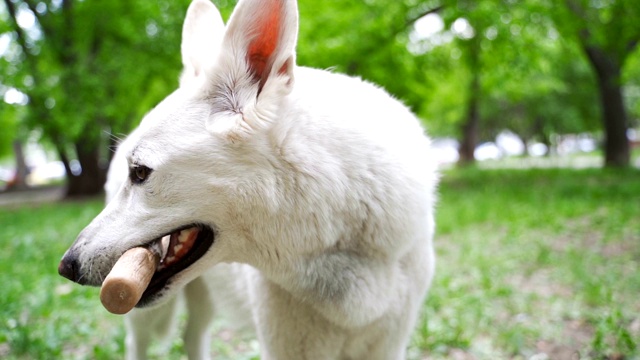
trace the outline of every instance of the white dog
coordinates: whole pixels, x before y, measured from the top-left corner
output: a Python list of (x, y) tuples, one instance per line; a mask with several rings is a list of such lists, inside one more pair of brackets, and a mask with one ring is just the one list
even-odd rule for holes
[[(165, 239), (165, 256), (136, 310), (128, 318), (127, 354), (132, 358), (144, 358), (150, 330), (168, 326), (177, 293), (185, 290), (190, 319), (184, 339), (190, 359), (208, 358), (208, 325), (214, 313), (232, 311), (218, 305), (237, 305), (236, 313), (248, 317), (258, 337), (262, 359), (402, 359), (434, 271), (433, 214), (437, 176), (428, 141), (414, 114), (382, 90), (360, 80), (333, 73), (296, 66), (297, 6), (294, 0), (240, 0), (226, 28), (214, 6), (206, 0), (194, 0), (188, 11), (183, 30), (182, 54), (184, 69), (179, 88), (151, 111), (119, 148), (107, 188), (112, 196), (105, 209), (82, 232), (60, 262), (60, 274), (81, 284), (99, 286), (124, 251)], [(118, 177), (118, 169), (128, 173)]]

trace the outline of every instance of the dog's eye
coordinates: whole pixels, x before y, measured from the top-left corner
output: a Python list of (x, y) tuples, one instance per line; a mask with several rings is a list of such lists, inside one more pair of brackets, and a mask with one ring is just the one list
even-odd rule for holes
[(138, 165), (131, 168), (130, 173), (130, 177), (131, 181), (135, 184), (141, 184), (146, 181), (149, 175), (151, 174), (152, 170), (149, 168), (145, 166)]

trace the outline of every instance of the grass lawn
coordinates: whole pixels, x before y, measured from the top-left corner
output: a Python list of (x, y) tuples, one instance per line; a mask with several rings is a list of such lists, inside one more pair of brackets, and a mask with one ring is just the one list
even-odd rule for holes
[[(640, 170), (485, 170), (449, 170), (444, 174), (437, 213), (438, 230), (436, 241), (438, 256), (437, 274), (408, 354), (410, 359), (640, 359)], [(58, 203), (35, 206), (0, 208), (0, 359), (122, 359), (124, 332), (121, 317), (109, 314), (100, 305), (97, 289), (74, 285), (57, 275), (57, 262), (77, 234), (101, 209), (101, 199), (91, 201)], [(255, 342), (229, 341), (229, 332), (219, 327), (213, 351), (221, 359), (258, 359)], [(170, 356), (155, 355), (159, 359), (179, 359), (183, 353), (181, 341), (177, 337), (168, 345)]]

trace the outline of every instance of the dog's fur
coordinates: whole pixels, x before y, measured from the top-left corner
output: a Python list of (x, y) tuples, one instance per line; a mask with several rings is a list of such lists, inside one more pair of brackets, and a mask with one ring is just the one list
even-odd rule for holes
[[(131, 358), (144, 358), (151, 328), (170, 328), (177, 292), (185, 291), (190, 316), (184, 340), (190, 359), (208, 358), (208, 324), (220, 304), (238, 305), (237, 313), (246, 315), (257, 334), (263, 359), (402, 359), (434, 271), (434, 255), (432, 247), (434, 194), (437, 181), (435, 160), (431, 156), (428, 140), (417, 120), (407, 108), (380, 89), (358, 79), (294, 65), (298, 15), (295, 0), (240, 0), (225, 30), (217, 9), (207, 0), (193, 0), (184, 23), (182, 51), (184, 70), (178, 89), (150, 112), (118, 149), (106, 187), (110, 200), (104, 210), (85, 228), (63, 258), (63, 262), (76, 262), (78, 282), (99, 286), (123, 251), (149, 242), (187, 224), (204, 224), (215, 230), (215, 242), (201, 259), (174, 277), (152, 302), (128, 315), (127, 355)], [(127, 176), (128, 169), (143, 165), (153, 170), (146, 181), (136, 185)]]

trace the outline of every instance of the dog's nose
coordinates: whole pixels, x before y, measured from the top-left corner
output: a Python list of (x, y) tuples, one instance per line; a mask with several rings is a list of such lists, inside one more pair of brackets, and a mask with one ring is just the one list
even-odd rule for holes
[(78, 280), (78, 260), (77, 256), (74, 252), (68, 251), (63, 257), (58, 267), (58, 273), (62, 276), (72, 281), (77, 282)]

